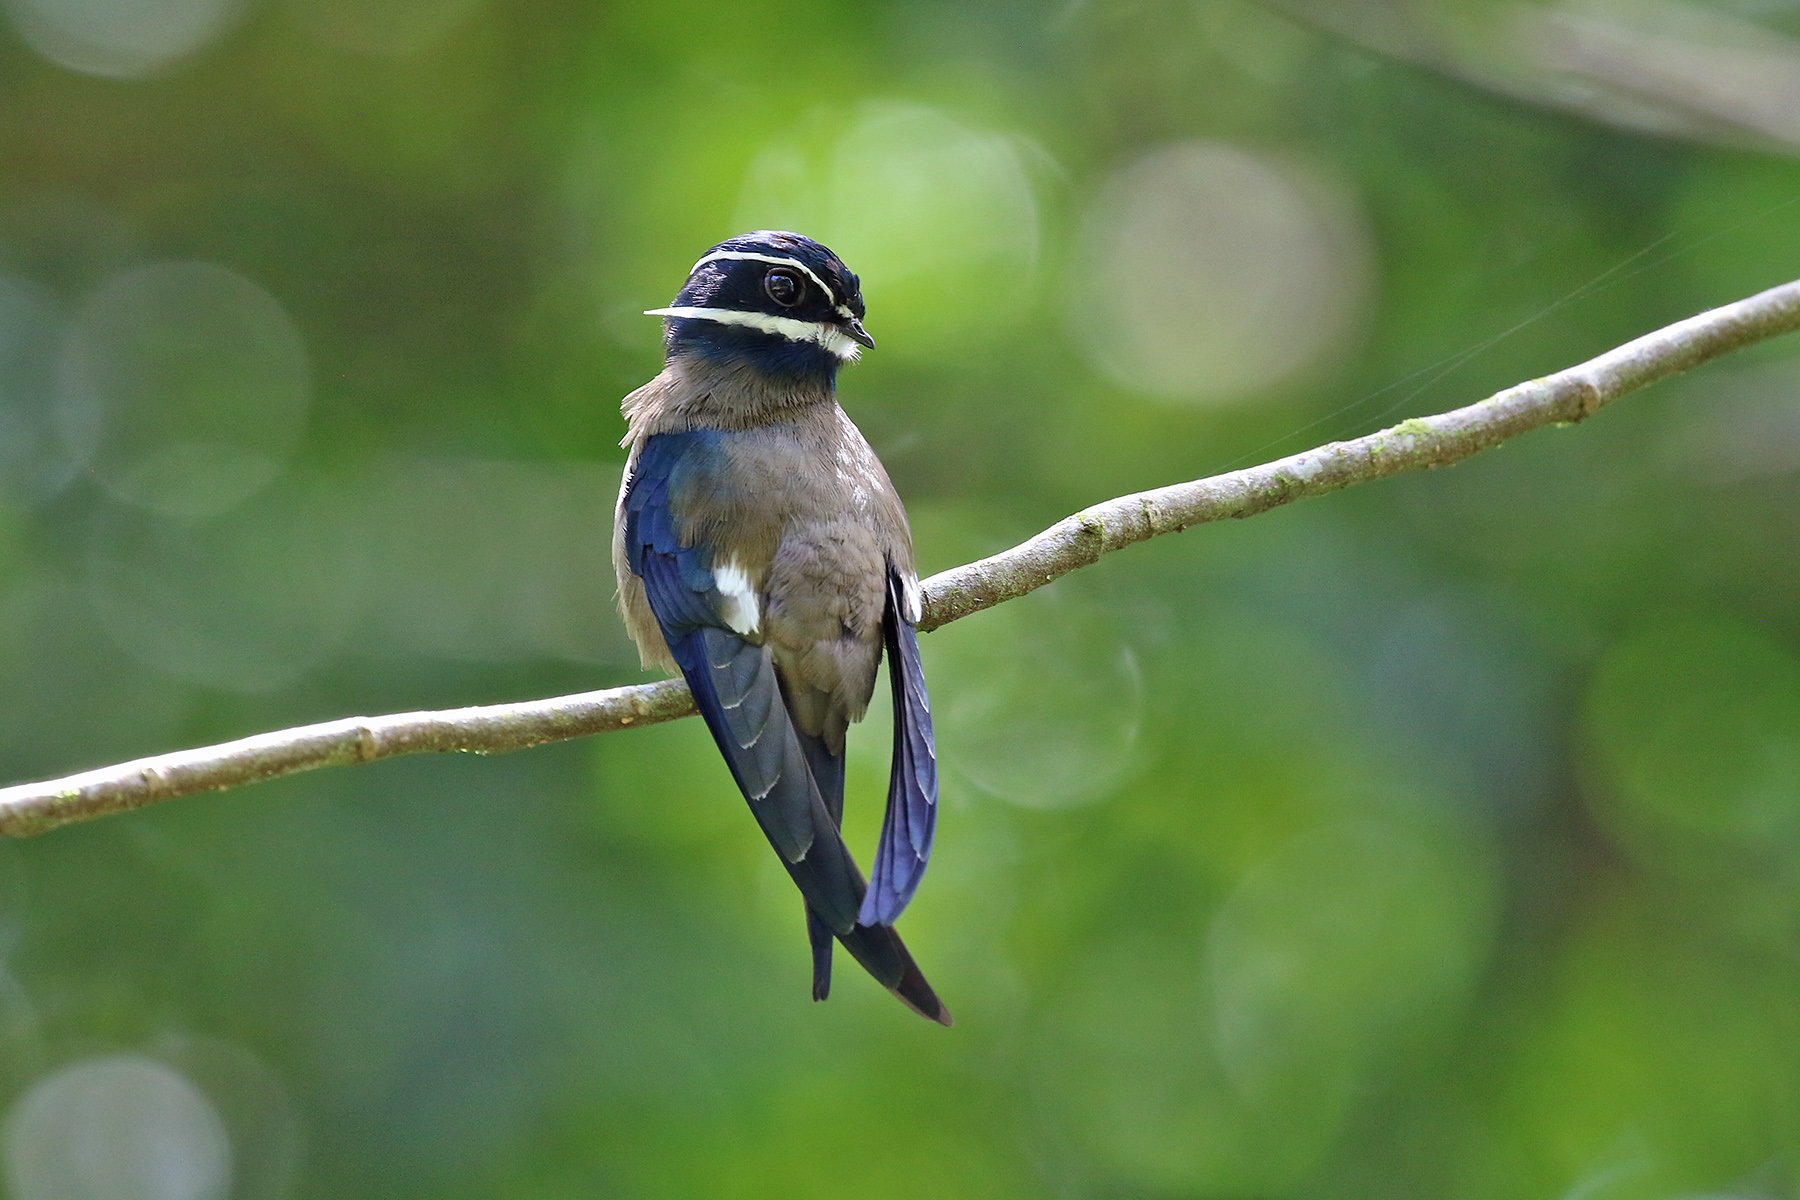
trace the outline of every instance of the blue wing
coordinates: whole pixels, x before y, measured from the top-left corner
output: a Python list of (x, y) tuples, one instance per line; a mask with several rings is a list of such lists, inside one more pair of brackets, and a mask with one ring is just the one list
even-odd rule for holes
[(938, 783), (933, 726), (915, 628), (905, 615), (900, 577), (891, 567), (888, 572), (884, 632), (893, 710), (893, 747), (887, 805), (870, 884), (857, 917), (864, 925), (891, 925), (903, 912), (923, 878), (934, 839), (937, 813)]
[(857, 915), (865, 894), (865, 883), (840, 835), (782, 695), (780, 677), (768, 648), (750, 641), (728, 627), (713, 572), (714, 547), (701, 543), (684, 544), (679, 501), (697, 494), (719, 494), (729, 470), (725, 432), (698, 430), (654, 435), (644, 441), (624, 500), (625, 548), (631, 571), (642, 579), (648, 604), (709, 728), (751, 810), (807, 902), (815, 957), (814, 995), (822, 996), (829, 984), (829, 942), (821, 962), (820, 945), (828, 928), (871, 974), (922, 1015), (947, 1024), (950, 1019), (897, 935), (885, 925), (859, 926)]

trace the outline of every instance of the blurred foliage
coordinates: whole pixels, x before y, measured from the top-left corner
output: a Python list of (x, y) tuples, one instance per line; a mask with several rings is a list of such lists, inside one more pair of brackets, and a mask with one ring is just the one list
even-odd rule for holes
[[(71, 829), (0, 852), (0, 1094), (6, 1188), (16, 1200), (701, 1196), (1657, 1198), (1796, 1195), (1800, 1163), (1800, 347), (1784, 341), (1461, 466), (1154, 543), (925, 639), (946, 776), (939, 856), (904, 929), (959, 1024), (927, 1027), (846, 965), (829, 1004), (809, 1004), (801, 909), (696, 721), (489, 760), (416, 760), (322, 773)], [(1689, 313), (1800, 275), (1800, 172), (1779, 99), (1800, 71), (1793, 6), (1074, 0), (502, 5), (484, 0), (4, 0), (0, 108), (0, 776), (22, 779), (334, 716), (548, 695), (642, 679), (613, 611), (607, 549), (622, 395), (659, 369), (657, 307), (707, 245), (752, 226), (799, 227), (862, 272), (877, 351), (845, 373), (841, 394), (906, 495), (928, 570), (987, 554), (1092, 501), (1355, 434), (1559, 368)], [(853, 735), (848, 834), (866, 857), (883, 797), (888, 734), (881, 711)]]

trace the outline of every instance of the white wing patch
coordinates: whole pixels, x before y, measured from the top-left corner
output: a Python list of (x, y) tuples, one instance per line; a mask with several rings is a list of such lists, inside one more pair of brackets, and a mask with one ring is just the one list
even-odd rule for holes
[(714, 586), (723, 599), (721, 615), (729, 628), (742, 635), (752, 635), (760, 630), (760, 609), (754, 586), (748, 574), (734, 558), (714, 570)]
[(922, 618), (922, 592), (917, 576), (908, 574), (902, 577), (902, 600), (905, 610), (903, 614), (908, 622), (916, 626)]

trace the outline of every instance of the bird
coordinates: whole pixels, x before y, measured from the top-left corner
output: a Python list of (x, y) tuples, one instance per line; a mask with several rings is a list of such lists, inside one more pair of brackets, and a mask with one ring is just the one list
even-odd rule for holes
[[(836, 399), (837, 371), (876, 344), (865, 329), (860, 280), (828, 247), (795, 232), (760, 230), (719, 242), (699, 258), (670, 306), (645, 312), (664, 319), (665, 368), (622, 400), (629, 453), (615, 514), (613, 550), (620, 612), (645, 667), (679, 672), (761, 829), (802, 895), (812, 957), (812, 997), (829, 996), (834, 940), (908, 1008), (947, 1027), (951, 1018), (893, 926), (921, 883), (934, 840), (939, 801), (935, 739), (917, 636), (923, 601), (905, 509), (882, 464)], [(841, 836), (847, 727), (866, 713), (885, 654), (894, 713), (889, 788), (875, 860), (867, 883)]]

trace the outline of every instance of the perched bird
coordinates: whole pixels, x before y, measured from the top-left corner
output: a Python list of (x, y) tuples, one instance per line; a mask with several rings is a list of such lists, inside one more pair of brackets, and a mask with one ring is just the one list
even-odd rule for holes
[[(813, 958), (813, 998), (829, 993), (833, 938), (908, 1007), (947, 1026), (951, 1019), (892, 927), (920, 883), (933, 844), (938, 781), (932, 726), (916, 635), (922, 600), (904, 508), (879, 460), (835, 399), (837, 369), (875, 343), (865, 331), (859, 281), (828, 248), (794, 232), (759, 231), (721, 242), (698, 260), (671, 306), (647, 313), (665, 318), (666, 368), (623, 401), (630, 453), (616, 512), (614, 550), (621, 612), (645, 665), (680, 671), (756, 819), (804, 898)], [(893, 697), (894, 741), (886, 813), (868, 886), (840, 836), (846, 726), (865, 715), (885, 648)]]

